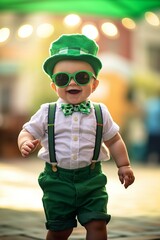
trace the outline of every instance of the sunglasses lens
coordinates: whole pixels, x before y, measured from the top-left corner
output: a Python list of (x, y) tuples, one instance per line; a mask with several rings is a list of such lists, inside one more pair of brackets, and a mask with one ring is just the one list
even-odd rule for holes
[(55, 77), (55, 84), (60, 87), (66, 86), (67, 85), (69, 80), (69, 76), (67, 74), (63, 73), (58, 73)]
[(90, 80), (90, 77), (88, 73), (84, 71), (80, 71), (82, 72), (78, 72), (75, 77), (78, 84), (83, 85), (87, 84)]

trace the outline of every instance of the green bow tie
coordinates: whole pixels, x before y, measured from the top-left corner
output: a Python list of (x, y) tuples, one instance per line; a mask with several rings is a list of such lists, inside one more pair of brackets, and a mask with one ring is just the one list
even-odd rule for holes
[(80, 112), (84, 114), (89, 114), (91, 110), (90, 110), (91, 108), (90, 101), (86, 102), (82, 102), (81, 104), (74, 105), (70, 104), (61, 104), (61, 108), (65, 116), (73, 115), (71, 114), (74, 112)]

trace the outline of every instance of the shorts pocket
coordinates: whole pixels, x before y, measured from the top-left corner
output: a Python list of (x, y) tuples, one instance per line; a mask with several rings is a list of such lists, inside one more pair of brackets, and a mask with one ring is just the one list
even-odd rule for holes
[(105, 186), (107, 183), (107, 178), (105, 174), (103, 173), (100, 174), (99, 182), (100, 182), (102, 186)]
[(104, 181), (104, 185), (108, 184), (107, 183), (107, 179), (106, 175), (102, 173), (102, 174)]
[(40, 173), (40, 174), (38, 178), (38, 182), (40, 186), (42, 189), (43, 190), (45, 186), (46, 179), (47, 177), (45, 172), (44, 172)]

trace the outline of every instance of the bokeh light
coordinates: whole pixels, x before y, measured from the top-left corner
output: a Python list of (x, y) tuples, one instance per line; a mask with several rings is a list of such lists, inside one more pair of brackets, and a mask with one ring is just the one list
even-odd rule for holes
[(135, 29), (136, 27), (136, 23), (130, 18), (123, 18), (122, 21), (123, 26), (127, 28), (128, 29)]
[(40, 24), (37, 28), (36, 32), (38, 37), (43, 38), (47, 38), (51, 36), (53, 34), (54, 30), (53, 24), (52, 26), (50, 23), (42, 23), (44, 24)]
[(95, 26), (92, 24), (87, 24), (83, 26), (82, 29), (82, 34), (83, 34), (90, 38), (91, 39), (97, 39), (99, 35), (99, 33), (96, 27), (97, 26)]
[(9, 39), (10, 33), (10, 29), (5, 27), (3, 28), (1, 28), (0, 31), (0, 41), (1, 43), (7, 41), (8, 37)]
[(118, 37), (118, 30), (115, 24), (114, 24), (110, 22), (106, 22), (102, 24), (101, 28), (104, 34), (108, 36), (109, 37), (114, 38)]
[(71, 26), (71, 27), (79, 25), (81, 23), (81, 19), (78, 15), (74, 14), (70, 14), (68, 15), (64, 18), (64, 22), (67, 26)]
[(155, 13), (151, 12), (146, 12), (145, 14), (145, 18), (148, 23), (153, 26), (159, 26), (160, 25), (160, 21), (158, 17)]
[(29, 24), (24, 24), (26, 25), (22, 25), (18, 30), (18, 36), (21, 38), (28, 38), (30, 35), (31, 37), (31, 35), (33, 32), (33, 27)]

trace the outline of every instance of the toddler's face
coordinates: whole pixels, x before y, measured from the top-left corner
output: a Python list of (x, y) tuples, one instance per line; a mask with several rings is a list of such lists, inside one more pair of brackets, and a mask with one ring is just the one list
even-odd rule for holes
[[(79, 86), (74, 80), (75, 79), (71, 79), (69, 85), (63, 88), (58, 87), (52, 82), (51, 84), (52, 88), (56, 91), (57, 95), (61, 98), (66, 102), (72, 104), (77, 104), (87, 100), (87, 99), (93, 91), (97, 88), (99, 81), (92, 77), (89, 83), (88, 84), (83, 86)], [(92, 72), (94, 75), (94, 73), (93, 69), (89, 63), (83, 61), (75, 60), (64, 60), (59, 62), (55, 65), (53, 74), (55, 74), (61, 72), (65, 72), (72, 73), (83, 70), (86, 71)]]

